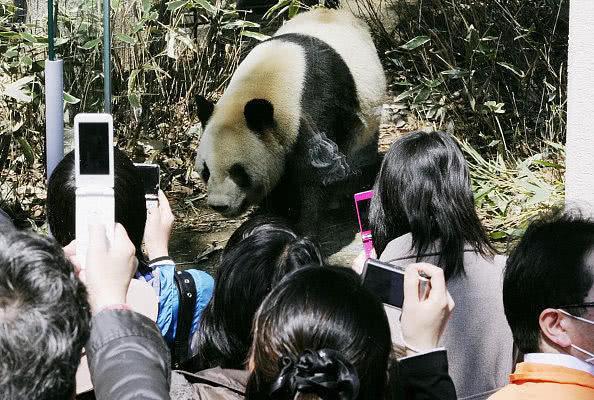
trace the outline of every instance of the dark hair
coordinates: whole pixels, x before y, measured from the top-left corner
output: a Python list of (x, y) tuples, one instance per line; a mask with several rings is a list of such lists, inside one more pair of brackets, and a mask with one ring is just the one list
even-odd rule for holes
[(305, 265), (322, 262), (320, 253), (316, 245), (309, 239), (297, 236), (288, 226), (277, 219), (261, 216), (255, 221), (249, 220), (240, 226), (224, 250), (220, 265), (215, 280), (215, 287), (212, 298), (202, 316), (199, 329), (192, 340), (192, 347), (195, 355), (189, 368), (197, 370), (219, 366), (223, 368), (242, 369), (245, 363), (252, 337), (251, 330), (254, 315), (264, 298), (285, 275)]
[[(565, 305), (579, 304), (583, 302), (594, 282), (594, 265), (586, 265), (586, 258), (594, 248), (594, 221), (584, 218), (577, 212), (555, 212), (531, 223), (520, 241), (507, 260), (503, 285), (503, 298), (505, 314), (512, 331), (515, 343), (523, 353), (539, 352), (539, 318), (542, 311), (547, 308), (554, 308)], [(583, 314), (584, 309), (572, 308), (569, 312), (578, 316)]]
[(400, 236), (411, 232), (413, 247), (419, 260), (435, 241), (439, 241), (439, 259), (438, 264), (444, 271), (446, 279), (464, 273), (463, 256), (465, 244), (469, 244), (479, 253), (486, 255), (494, 252), (476, 213), (468, 168), (463, 155), (453, 137), (443, 132), (432, 132), (428, 133), (419, 131), (408, 134), (394, 142), (385, 157), (374, 186), (375, 193), (370, 206), (370, 224), (373, 230), (373, 237), (376, 253), (380, 256), (390, 241)]
[[(115, 208), (115, 222), (121, 223), (125, 228), (130, 239), (138, 251), (140, 251), (146, 222), (146, 210), (143, 184), (142, 179), (133, 163), (123, 151), (114, 147), (114, 186)], [(60, 162), (54, 170), (48, 182), (47, 206), (48, 223), (53, 236), (63, 247), (75, 239), (75, 194), (76, 190), (75, 173), (75, 162), (74, 151), (70, 151)]]
[[(340, 356), (331, 358), (332, 363), (354, 367), (359, 384), (358, 396), (352, 398), (376, 400), (385, 398), (388, 364), (391, 347), (390, 331), (386, 315), (382, 305), (362, 284), (357, 274), (347, 268), (329, 268), (312, 267), (296, 271), (283, 280), (264, 301), (256, 316), (254, 324), (254, 337), (251, 354), (251, 365), (253, 369), (247, 385), (246, 400), (268, 399), (271, 387), (279, 385), (279, 375), (288, 374), (282, 367), (299, 361), (305, 353), (312, 352), (317, 353), (330, 351)], [(325, 396), (315, 388), (309, 387), (306, 392), (295, 393), (295, 387), (288, 386), (284, 394), (273, 398), (281, 400), (303, 399), (304, 394), (309, 393), (307, 398), (339, 398), (336, 393)], [(302, 378), (308, 379), (308, 371), (299, 371)]]
[(0, 233), (0, 392), (5, 399), (63, 399), (75, 395), (75, 374), (80, 361), (82, 349), (89, 336), (90, 310), (85, 287), (75, 275), (74, 269), (57, 243), (50, 239), (35, 234), (13, 230)]

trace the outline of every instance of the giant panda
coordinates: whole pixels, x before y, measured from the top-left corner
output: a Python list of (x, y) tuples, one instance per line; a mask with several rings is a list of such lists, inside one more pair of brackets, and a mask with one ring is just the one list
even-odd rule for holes
[(204, 129), (198, 147), (195, 167), (207, 185), (207, 205), (224, 216), (233, 217), (240, 215), (251, 205), (259, 205), (292, 218), (303, 228), (316, 226), (330, 195), (360, 175), (365, 166), (376, 165), (379, 119), (386, 88), (385, 75), (367, 26), (347, 11), (320, 8), (303, 13), (286, 22), (270, 39), (256, 46), (239, 65), (222, 96), (216, 105), (201, 97), (196, 100), (199, 117)]

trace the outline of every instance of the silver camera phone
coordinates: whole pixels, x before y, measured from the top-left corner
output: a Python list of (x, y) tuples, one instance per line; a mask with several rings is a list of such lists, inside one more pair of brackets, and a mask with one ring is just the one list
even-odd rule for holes
[[(386, 305), (401, 309), (404, 301), (404, 267), (394, 265), (374, 259), (369, 258), (365, 263), (362, 275), (363, 285), (371, 291), (376, 297), (380, 301)], [(420, 277), (419, 298), (425, 298), (430, 286), (430, 281), (425, 277)]]
[(74, 120), (75, 140), (75, 170), (76, 192), (76, 245), (77, 256), (82, 267), (86, 267), (86, 257), (89, 241), (89, 224), (104, 224), (107, 237), (110, 242), (113, 238), (115, 221), (114, 180), (113, 122), (111, 114), (83, 114), (76, 115)]

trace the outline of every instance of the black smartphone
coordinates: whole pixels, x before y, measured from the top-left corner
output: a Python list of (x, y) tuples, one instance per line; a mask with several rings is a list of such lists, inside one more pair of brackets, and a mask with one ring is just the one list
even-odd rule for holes
[(147, 202), (147, 207), (149, 203), (158, 202), (158, 194), (160, 187), (160, 169), (159, 165), (155, 164), (134, 164), (138, 171), (142, 179), (144, 190), (145, 198)]
[[(384, 304), (401, 309), (404, 301), (404, 268), (380, 261), (375, 259), (369, 258), (365, 263), (362, 275), (363, 285), (368, 289)], [(429, 286), (429, 279), (421, 277), (420, 291), (419, 296), (424, 297)]]

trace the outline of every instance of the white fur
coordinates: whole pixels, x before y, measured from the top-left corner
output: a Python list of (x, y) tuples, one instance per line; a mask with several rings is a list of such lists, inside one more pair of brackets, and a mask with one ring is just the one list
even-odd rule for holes
[[(204, 161), (208, 165), (211, 175), (208, 185), (208, 204), (213, 205), (230, 205), (229, 215), (235, 215), (243, 202), (256, 203), (277, 184), (282, 174), (287, 151), (296, 140), (299, 130), (301, 110), (300, 104), (306, 65), (304, 50), (298, 44), (273, 40), (259, 45), (251, 51), (235, 72), (224, 94), (217, 104), (201, 138), (196, 164), (197, 169), (201, 172)], [(318, 9), (297, 16), (280, 28), (275, 35), (298, 33), (317, 37), (335, 49), (345, 62), (354, 79), (361, 109), (359, 114), (366, 129), (359, 134), (350, 153), (371, 142), (379, 126), (379, 115), (376, 110), (381, 107), (385, 89), (385, 76), (366, 25), (346, 11)], [(268, 99), (274, 105), (274, 117), (277, 127), (259, 138), (247, 128), (243, 112), (245, 104), (250, 100), (257, 98)], [(228, 175), (228, 169), (235, 163), (241, 163), (252, 178), (259, 192), (246, 192), (237, 186)]]

